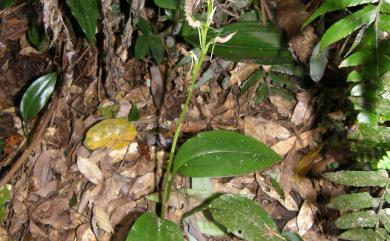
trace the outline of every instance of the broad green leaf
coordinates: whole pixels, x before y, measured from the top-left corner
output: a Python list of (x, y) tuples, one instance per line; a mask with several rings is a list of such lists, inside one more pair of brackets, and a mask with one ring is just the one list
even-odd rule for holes
[(387, 231), (390, 232), (390, 209), (388, 208), (384, 209), (383, 209), (379, 211), (379, 217), (380, 221)]
[(214, 220), (227, 228), (227, 231), (232, 233), (237, 236), (246, 240), (257, 241), (261, 241), (284, 240), (271, 217), (261, 207), (257, 202), (239, 195), (228, 194), (224, 194), (214, 200), (208, 205), (208, 209), (211, 213)]
[(381, 15), (379, 19), (379, 26), (378, 26), (381, 31), (386, 32), (390, 32), (390, 15)]
[(358, 141), (362, 142), (385, 143), (390, 143), (390, 127), (382, 126), (375, 126), (367, 124), (359, 124), (356, 129), (355, 129), (349, 133), (349, 139)]
[(390, 1), (388, 0), (382, 0), (382, 3), (380, 11), (383, 13), (388, 14), (390, 14)]
[(1, 10), (5, 9), (9, 7), (17, 1), (15, 0), (0, 0), (0, 10)]
[(323, 176), (333, 182), (349, 186), (360, 187), (377, 186), (382, 187), (386, 186), (388, 180), (388, 176), (387, 172), (383, 170), (377, 171), (345, 171), (331, 172), (323, 174)]
[(66, 0), (67, 4), (82, 30), (85, 34), (90, 44), (94, 42), (97, 25), (97, 20), (99, 17), (99, 8), (97, 0)]
[(350, 229), (340, 235), (339, 238), (345, 240), (367, 241), (373, 241), (386, 240), (386, 239), (382, 237), (382, 236), (378, 229), (376, 233), (373, 229), (355, 228), (354, 229)]
[(269, 94), (269, 89), (267, 84), (263, 83), (261, 84), (260, 84), (256, 91), (256, 96), (255, 103), (258, 104), (259, 104), (265, 101)]
[(304, 23), (302, 28), (304, 27), (313, 21), (320, 16), (333, 11), (341, 10), (345, 8), (359, 5), (369, 3), (374, 3), (379, 1), (377, 0), (326, 0)]
[(149, 35), (148, 37), (150, 45), (150, 49), (153, 57), (158, 65), (159, 65), (164, 58), (165, 54), (164, 46), (162, 42), (162, 41), (158, 35)]
[(375, 208), (379, 206), (380, 200), (379, 198), (374, 198), (367, 192), (364, 192), (360, 193), (346, 194), (338, 196), (332, 199), (330, 205), (331, 208), (335, 208), (343, 211), (360, 209), (369, 208)]
[[(263, 64), (289, 64), (293, 62), (291, 55), (283, 41), (282, 35), (279, 31), (276, 26), (269, 24), (264, 28), (259, 22), (240, 22), (238, 23), (230, 24), (214, 31), (210, 30), (208, 36), (208, 41), (217, 36), (225, 36), (232, 33), (236, 33), (227, 43), (216, 43), (212, 54), (218, 57), (236, 62), (248, 61)], [(185, 40), (195, 46), (199, 46), (199, 42), (198, 31), (189, 27), (187, 24), (183, 28), (182, 35), (184, 36)], [(208, 50), (211, 51), (212, 47)]]
[(105, 119), (110, 119), (115, 118), (115, 117), (119, 110), (119, 105), (117, 104), (114, 104), (110, 105), (98, 107), (97, 112), (97, 113)]
[(24, 121), (28, 121), (32, 119), (39, 111), (43, 109), (43, 108), (49, 100), (54, 90), (57, 78), (57, 73), (53, 72), (40, 77), (33, 82), (28, 88), (24, 94), (22, 98), (20, 106), (20, 110), (22, 117)]
[(347, 52), (344, 56), (345, 57), (350, 55), (360, 44), (366, 32), (366, 31), (370, 26), (371, 25), (366, 25), (361, 28), (356, 36), (354, 41), (353, 43)]
[(140, 17), (138, 21), (138, 24), (137, 25), (142, 32), (146, 35), (151, 34), (153, 34), (152, 29), (148, 21), (142, 17)]
[(351, 72), (350, 73), (347, 78), (347, 82), (360, 82), (362, 81), (362, 77), (360, 73), (357, 71), (355, 70)]
[(139, 217), (133, 225), (131, 229), (128, 234), (126, 241), (184, 241), (182, 232), (176, 224), (170, 221), (166, 220), (161, 220), (155, 215), (151, 213), (145, 213)]
[(354, 53), (342, 61), (340, 65), (339, 66), (340, 68), (345, 67), (351, 67), (361, 65), (369, 62), (374, 60), (375, 58), (375, 53), (373, 50), (369, 49), (367, 50), (362, 50)]
[(229, 176), (241, 175), (241, 174), (267, 169), (280, 160), (280, 158), (272, 149), (252, 138), (239, 133), (229, 131), (219, 130), (217, 131), (210, 131), (201, 133), (185, 142), (178, 151), (173, 166), (173, 172), (192, 177), (206, 177)]
[(154, 2), (158, 7), (162, 8), (171, 9), (175, 10), (179, 8), (180, 5), (183, 0), (154, 0)]
[(335, 225), (339, 228), (342, 229), (346, 229), (364, 227), (375, 227), (378, 218), (377, 214), (373, 211), (372, 210), (368, 210), (366, 211), (357, 211), (349, 213), (344, 214), (335, 221)]
[(334, 24), (326, 31), (322, 38), (320, 42), (321, 49), (324, 49), (331, 44), (337, 41), (342, 39), (350, 34), (362, 26), (368, 24), (372, 23), (375, 19), (376, 15), (376, 5), (368, 5), (362, 9), (351, 14), (345, 17)]
[(136, 130), (132, 123), (129, 122), (125, 119), (107, 119), (97, 123), (89, 129), (86, 135), (85, 139), (83, 143), (88, 149), (93, 150), (104, 147), (107, 148), (120, 149), (125, 147), (133, 141), (137, 134)]
[(135, 45), (135, 56), (133, 57), (140, 59), (144, 58), (149, 52), (150, 44), (146, 35), (142, 35), (137, 38)]
[(298, 88), (295, 82), (290, 79), (286, 75), (279, 73), (269, 72), (267, 76), (271, 81), (272, 85), (274, 85), (282, 88), (293, 92), (298, 91)]
[(0, 154), (2, 154), (4, 150), (5, 144), (4, 140), (2, 139), (0, 139)]
[(128, 121), (135, 121), (139, 120), (140, 116), (140, 114), (136, 104), (132, 102), (132, 106), (130, 111), (128, 115)]

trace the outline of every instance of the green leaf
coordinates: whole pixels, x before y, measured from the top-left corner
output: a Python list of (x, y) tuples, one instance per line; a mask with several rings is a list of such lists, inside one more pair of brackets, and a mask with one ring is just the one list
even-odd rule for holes
[(379, 19), (379, 26), (378, 26), (381, 31), (386, 32), (390, 32), (390, 15), (381, 15)]
[(362, 9), (351, 14), (345, 17), (334, 24), (326, 31), (322, 38), (320, 42), (321, 49), (324, 49), (331, 44), (347, 36), (357, 29), (364, 25), (372, 23), (375, 19), (376, 15), (376, 5), (368, 5)]
[(378, 218), (376, 213), (375, 212), (371, 210), (366, 210), (368, 211), (357, 211), (345, 214), (340, 217), (335, 221), (335, 225), (339, 228), (342, 229), (346, 229), (364, 227), (375, 227)]
[(85, 34), (90, 44), (94, 42), (97, 25), (97, 20), (99, 17), (99, 8), (97, 0), (66, 0), (67, 4), (82, 30)]
[(286, 238), (287, 241), (303, 241), (303, 240), (298, 234), (291, 232), (284, 232), (283, 231), (282, 236)]
[(22, 98), (20, 106), (20, 110), (23, 120), (27, 121), (34, 117), (46, 104), (49, 100), (54, 90), (57, 78), (57, 73), (53, 72), (40, 77), (33, 82), (28, 88), (24, 94)]
[(242, 84), (241, 89), (241, 94), (245, 93), (249, 88), (262, 78), (264, 74), (262, 70), (258, 69)]
[(9, 7), (17, 1), (15, 0), (0, 0), (0, 10), (1, 10), (5, 9)]
[(136, 104), (132, 102), (132, 106), (130, 111), (128, 115), (128, 121), (135, 121), (139, 120), (140, 116), (140, 114)]
[(210, 131), (201, 133), (185, 142), (181, 147), (176, 155), (176, 158), (173, 165), (173, 173), (179, 173), (185, 176), (198, 177), (234, 176), (269, 168), (280, 160), (280, 157), (271, 149), (263, 144), (252, 138), (236, 132), (219, 130), (217, 131)]
[(364, 192), (360, 193), (346, 194), (335, 197), (331, 200), (330, 207), (338, 209), (342, 211), (354, 210), (358, 209), (371, 208), (375, 208), (379, 206), (380, 200), (379, 198), (374, 198), (367, 192)]
[(0, 222), (4, 221), (5, 216), (6, 218), (7, 212), (4, 206), (10, 199), (10, 195), (8, 187), (6, 185), (1, 187), (0, 188)]
[(267, 84), (261, 83), (263, 84), (260, 84), (256, 91), (256, 98), (255, 102), (256, 104), (260, 104), (265, 101), (265, 100), (268, 96), (270, 92)]
[(160, 64), (163, 59), (164, 59), (165, 53), (164, 45), (163, 45), (162, 41), (158, 35), (149, 35), (150, 48), (152, 55), (155, 60), (157, 64)]
[(145, 213), (139, 217), (134, 224), (128, 234), (126, 241), (141, 241), (139, 240), (146, 241), (184, 241), (182, 232), (177, 225), (170, 221), (166, 220), (161, 220), (155, 215), (151, 213)]
[(158, 7), (162, 8), (171, 9), (175, 10), (178, 9), (182, 1), (183, 0), (154, 0), (154, 2)]
[(321, 80), (323, 76), (328, 63), (328, 49), (326, 49), (321, 52), (320, 51), (320, 46), (318, 43), (314, 48), (311, 55), (310, 60), (310, 76), (313, 81), (317, 83)]
[(350, 229), (343, 233), (338, 237), (341, 239), (350, 240), (363, 241), (384, 240), (379, 233), (380, 232), (376, 232), (372, 229), (356, 228), (352, 229)]
[(32, 25), (29, 28), (27, 33), (27, 37), (31, 45), (35, 48), (41, 51), (41, 50), (45, 49), (42, 46), (44, 42), (47, 42), (48, 40), (46, 33), (43, 28), (42, 29), (39, 25), (38, 27), (35, 20)]
[(149, 52), (150, 44), (148, 39), (144, 34), (143, 36), (139, 36), (136, 41), (135, 46), (135, 56), (133, 57), (140, 59), (144, 58)]
[(310, 23), (320, 16), (333, 11), (341, 10), (345, 8), (359, 5), (369, 3), (374, 3), (379, 1), (377, 0), (326, 0), (304, 23), (302, 28), (303, 28)]
[(382, 187), (386, 186), (388, 180), (388, 176), (387, 172), (383, 170), (377, 171), (345, 171), (331, 172), (323, 174), (323, 176), (333, 182), (344, 185), (358, 187), (377, 186)]
[(142, 32), (146, 35), (151, 34), (153, 34), (152, 29), (148, 21), (142, 17), (140, 17), (138, 21), (138, 24), (137, 25)]
[(283, 240), (283, 238), (280, 234), (274, 222), (267, 212), (265, 212), (257, 202), (239, 195), (228, 194), (224, 194), (215, 199), (208, 205), (208, 209), (211, 213), (214, 220), (227, 228), (227, 230), (237, 236), (246, 240), (257, 241)]
[(380, 169), (385, 169), (390, 170), (390, 151), (387, 151), (386, 153), (378, 163), (377, 166)]
[(340, 65), (339, 66), (340, 68), (345, 67), (351, 67), (360, 65), (368, 63), (374, 60), (375, 58), (375, 53), (373, 50), (369, 49), (367, 50), (362, 50), (354, 53), (342, 61)]
[[(264, 28), (259, 22), (240, 22), (238, 23), (230, 24), (216, 30), (210, 30), (208, 36), (208, 41), (218, 36), (225, 36), (232, 33), (237, 33), (228, 42), (215, 44), (213, 54), (218, 57), (236, 62), (248, 61), (263, 64), (289, 64), (293, 62), (291, 54), (283, 41), (282, 35), (275, 25), (269, 24)], [(186, 41), (195, 46), (199, 46), (199, 42), (198, 31), (189, 27), (188, 25), (185, 25), (182, 30), (182, 34)], [(208, 50), (211, 51), (212, 47)]]

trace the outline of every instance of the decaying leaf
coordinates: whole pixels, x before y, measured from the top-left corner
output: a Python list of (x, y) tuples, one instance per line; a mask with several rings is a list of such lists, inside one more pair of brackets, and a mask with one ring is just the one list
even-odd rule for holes
[(94, 216), (98, 227), (109, 233), (114, 233), (114, 230), (110, 221), (110, 219), (104, 208), (100, 207), (95, 207), (94, 210)]
[(297, 224), (299, 231), (297, 232), (301, 235), (304, 235), (312, 226), (315, 220), (316, 207), (310, 201), (306, 200), (305, 200), (300, 209), (299, 213), (297, 217)]
[(91, 128), (89, 130), (84, 141), (84, 145), (89, 149), (94, 150), (102, 147), (116, 149), (120, 149), (130, 144), (134, 139), (137, 133), (137, 132), (133, 124), (124, 119), (107, 119), (98, 123)]
[(87, 158), (82, 158), (84, 157), (79, 156), (77, 161), (77, 165), (80, 172), (90, 181), (95, 184), (97, 184), (103, 181), (103, 175), (98, 165), (92, 162)]

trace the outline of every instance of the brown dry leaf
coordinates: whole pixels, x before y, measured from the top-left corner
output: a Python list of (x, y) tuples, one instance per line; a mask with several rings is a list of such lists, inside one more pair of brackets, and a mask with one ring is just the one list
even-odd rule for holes
[(38, 240), (43, 239), (41, 238), (49, 239), (49, 238), (44, 230), (43, 230), (37, 225), (32, 221), (30, 220), (29, 226), (29, 230), (32, 237)]
[(268, 145), (275, 144), (276, 141), (286, 139), (291, 136), (291, 135), (288, 129), (277, 123), (272, 121), (268, 121), (260, 117), (256, 118), (249, 116), (245, 116), (244, 121), (244, 134), (252, 137)]
[(298, 215), (297, 218), (298, 234), (302, 236), (311, 228), (315, 221), (315, 215), (317, 211), (316, 205), (307, 200), (305, 200), (301, 207)]
[(320, 127), (315, 129), (299, 134), (299, 139), (295, 136), (289, 138), (285, 140), (279, 142), (271, 147), (274, 151), (280, 155), (284, 155), (288, 153), (295, 143), (296, 143), (296, 150), (299, 150), (304, 148), (313, 143), (316, 135), (319, 134), (323, 133), (326, 129), (327, 128)]
[(51, 156), (49, 151), (44, 150), (39, 156), (34, 166), (32, 180), (33, 178), (34, 189), (37, 190), (44, 186), (49, 182), (52, 177), (51, 164)]
[(238, 63), (235, 68), (231, 71), (230, 84), (233, 85), (237, 83), (241, 86), (241, 82), (247, 79), (255, 70), (259, 69), (260, 65), (259, 64), (249, 63)]
[(292, 115), (292, 111), (295, 105), (296, 105), (296, 101), (294, 100), (290, 100), (286, 98), (279, 95), (270, 95), (269, 97), (270, 101), (273, 105), (277, 107), (278, 113), (279, 113), (284, 116), (290, 116)]
[(79, 226), (76, 231), (76, 235), (77, 241), (97, 241), (97, 240), (89, 224), (83, 224)]
[(0, 227), (0, 241), (10, 241), (12, 240), (10, 236), (8, 234), (6, 230), (1, 226)]
[(78, 155), (77, 165), (80, 172), (90, 181), (95, 184), (98, 184), (102, 182), (103, 180), (103, 175), (98, 165), (92, 162), (87, 158), (86, 158), (79, 156)]
[(154, 190), (155, 186), (155, 177), (154, 173), (150, 172), (145, 174), (136, 180), (136, 181), (131, 188), (129, 192), (129, 195), (132, 195), (134, 200), (136, 200), (150, 193)]
[(94, 207), (94, 217), (96, 221), (98, 227), (103, 230), (109, 233), (114, 233), (114, 230), (110, 221), (110, 219), (108, 215), (105, 211), (104, 208), (97, 206), (98, 207)]
[(297, 221), (297, 217), (295, 217), (291, 219), (284, 225), (286, 226), (284, 226), (282, 231), (285, 232), (293, 232), (297, 233), (299, 229), (298, 228)]
[(150, 67), (151, 83), (151, 91), (154, 101), (156, 108), (158, 108), (159, 109), (162, 103), (164, 91), (164, 85), (160, 70), (158, 67), (159, 66), (152, 66)]
[(71, 222), (69, 214), (67, 211), (69, 207), (69, 200), (66, 198), (57, 198), (52, 200), (48, 200), (41, 203), (32, 211), (32, 218), (36, 221), (38, 221), (43, 224), (50, 225), (57, 229), (68, 229), (73, 226)]

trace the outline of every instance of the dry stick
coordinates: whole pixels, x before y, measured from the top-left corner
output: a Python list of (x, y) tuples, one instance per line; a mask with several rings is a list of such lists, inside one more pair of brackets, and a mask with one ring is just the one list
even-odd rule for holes
[(12, 166), (10, 170), (5, 176), (1, 178), (0, 183), (0, 187), (4, 186), (16, 173), (19, 170), (33, 150), (40, 141), (49, 123), (59, 101), (59, 97), (57, 96), (56, 96), (53, 101), (50, 105), (48, 110), (44, 115), (40, 124), (37, 129), (37, 132), (35, 132), (32, 138), (32, 140), (27, 148), (23, 153)]

